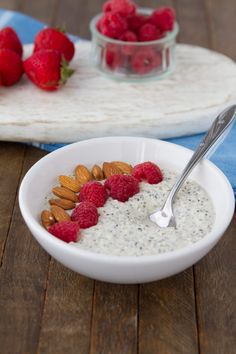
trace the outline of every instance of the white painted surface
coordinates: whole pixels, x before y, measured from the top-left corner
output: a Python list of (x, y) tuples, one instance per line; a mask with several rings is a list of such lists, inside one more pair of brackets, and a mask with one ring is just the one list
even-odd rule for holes
[[(77, 46), (77, 53), (72, 65), (77, 71), (63, 88), (55, 92), (44, 92), (36, 87), (24, 77), (18, 84), (10, 88), (0, 88), (0, 140), (55, 142), (71, 142), (92, 137), (112, 135), (138, 135), (163, 138), (191, 134), (206, 130), (218, 111), (224, 107), (236, 101), (236, 65), (232, 60), (218, 53), (199, 47), (181, 44), (177, 44), (177, 67), (175, 73), (163, 80), (140, 83), (120, 83), (102, 76), (92, 66), (90, 62), (90, 42), (79, 42)], [(27, 45), (25, 49), (26, 56), (31, 52), (32, 46)]]

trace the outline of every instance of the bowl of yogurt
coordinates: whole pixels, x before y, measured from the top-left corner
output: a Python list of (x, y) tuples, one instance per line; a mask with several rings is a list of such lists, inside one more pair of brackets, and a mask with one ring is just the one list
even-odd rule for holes
[[(155, 209), (161, 207), (170, 189), (192, 155), (192, 151), (174, 144), (159, 140), (137, 137), (108, 137), (87, 140), (72, 144), (62, 148), (46, 156), (36, 163), (28, 172), (22, 182), (19, 193), (19, 202), (22, 215), (33, 236), (47, 252), (65, 266), (81, 274), (99, 280), (116, 283), (142, 283), (162, 279), (182, 271), (197, 262), (212, 249), (224, 233), (232, 218), (234, 211), (235, 201), (231, 185), (223, 173), (212, 163), (205, 159), (193, 171), (176, 198), (174, 207), (176, 216), (177, 228), (161, 229), (149, 220), (149, 216)], [(140, 192), (124, 203), (110, 198), (103, 207), (99, 208), (99, 223), (83, 231), (82, 236), (77, 242), (66, 243), (50, 234), (40, 223), (40, 214), (45, 206), (45, 200), (57, 182), (57, 177), (62, 174), (71, 175), (74, 168), (78, 163), (91, 167), (95, 164), (101, 164), (105, 161), (124, 161), (134, 165), (146, 161), (151, 161), (157, 164), (162, 170), (165, 179), (160, 183), (151, 185), (145, 182), (140, 182)]]

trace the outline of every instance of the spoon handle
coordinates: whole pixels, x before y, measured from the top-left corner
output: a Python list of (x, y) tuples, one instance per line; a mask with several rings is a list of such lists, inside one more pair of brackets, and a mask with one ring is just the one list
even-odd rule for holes
[(181, 187), (192, 170), (195, 166), (216, 144), (222, 136), (228, 129), (231, 125), (236, 117), (236, 105), (234, 105), (229, 107), (219, 114), (208, 131), (199, 145), (196, 151), (195, 151), (180, 177), (175, 184), (172, 189), (166, 201), (165, 205), (172, 203), (173, 199), (178, 191)]

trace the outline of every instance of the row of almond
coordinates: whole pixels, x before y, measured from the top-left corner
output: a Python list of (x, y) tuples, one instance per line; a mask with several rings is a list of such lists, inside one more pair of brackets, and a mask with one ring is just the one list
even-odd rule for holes
[(86, 183), (92, 180), (102, 180), (106, 179), (115, 174), (131, 174), (133, 169), (131, 165), (125, 162), (119, 161), (114, 161), (110, 162), (104, 162), (102, 168), (98, 165), (94, 165), (90, 171), (86, 166), (82, 165), (78, 165), (75, 169), (74, 174), (75, 174), (75, 178), (65, 175), (60, 175), (58, 178), (60, 185), (52, 189), (53, 194), (59, 198), (55, 199), (50, 199), (49, 203), (51, 206), (50, 212), (49, 210), (43, 210), (41, 214), (41, 220), (44, 227), (47, 228), (56, 222), (70, 220), (70, 215), (64, 210), (70, 210), (75, 208), (78, 201), (78, 194), (82, 186)]

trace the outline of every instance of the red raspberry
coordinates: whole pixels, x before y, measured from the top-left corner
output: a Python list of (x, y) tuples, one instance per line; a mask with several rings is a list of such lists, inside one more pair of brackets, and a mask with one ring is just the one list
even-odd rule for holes
[(128, 26), (126, 19), (121, 17), (118, 13), (116, 13), (108, 12), (104, 14), (100, 23), (100, 30), (103, 35), (114, 39), (117, 39), (127, 30)]
[(148, 48), (141, 48), (133, 55), (131, 63), (133, 71), (139, 74), (146, 74), (150, 72), (154, 69), (160, 66), (162, 62), (160, 54), (155, 52), (156, 51), (151, 48), (146, 47)]
[(156, 10), (152, 13), (150, 21), (154, 25), (162, 31), (164, 32), (167, 31), (172, 31), (174, 26), (175, 18), (176, 17), (174, 9), (169, 7), (163, 7)]
[(142, 42), (157, 40), (157, 39), (161, 38), (161, 31), (152, 24), (146, 23), (140, 28), (139, 33), (139, 40)]
[(109, 0), (107, 1), (103, 4), (102, 9), (104, 13), (107, 12), (111, 12), (112, 10), (112, 0)]
[(107, 179), (104, 185), (107, 190), (109, 191), (110, 195), (112, 198), (122, 202), (126, 202), (129, 198), (133, 196), (139, 192), (139, 181), (132, 176), (128, 175), (113, 175)]
[(99, 182), (95, 181), (90, 181), (83, 185), (80, 192), (79, 197), (80, 202), (86, 201), (90, 201), (92, 203), (97, 207), (102, 207), (105, 203), (107, 199), (108, 196), (106, 190), (103, 185)]
[(68, 243), (71, 242), (76, 242), (79, 232), (79, 225), (77, 222), (69, 221), (62, 221), (57, 223), (56, 223), (49, 227), (48, 230), (51, 234), (60, 239)]
[(138, 40), (136, 34), (134, 32), (127, 30), (129, 31), (124, 32), (120, 38), (121, 41), (132, 42), (136, 42)]
[(99, 215), (96, 207), (93, 203), (85, 201), (86, 202), (81, 202), (73, 211), (71, 215), (71, 220), (74, 221), (78, 222), (79, 226), (84, 229), (95, 225), (98, 223), (98, 219)]
[[(135, 33), (131, 31), (127, 31), (121, 36), (120, 40), (124, 41), (125, 42), (136, 42), (138, 41), (137, 37)], [(136, 46), (134, 45), (126, 45), (122, 46), (121, 50), (124, 55), (128, 55), (129, 56), (133, 54), (136, 49)]]
[(106, 47), (105, 52), (105, 56), (106, 64), (113, 70), (118, 69), (116, 68), (122, 67), (124, 60), (124, 59), (120, 51), (120, 48), (116, 45), (112, 44), (108, 44)]
[(102, 28), (104, 20), (104, 18), (102, 17), (97, 21), (96, 26), (97, 30), (101, 33), (102, 32)]
[(111, 0), (111, 8), (112, 12), (117, 13), (119, 13), (121, 16), (126, 17), (130, 15), (134, 15), (136, 11), (136, 6), (132, 1), (128, 0)]
[(141, 163), (135, 166), (132, 172), (132, 176), (136, 178), (136, 179), (140, 181), (145, 180), (150, 184), (156, 184), (162, 181), (163, 180), (163, 176), (161, 171), (159, 167), (155, 164), (151, 162), (143, 162), (145, 163)]
[(138, 33), (140, 29), (146, 22), (148, 18), (147, 16), (143, 15), (135, 15), (127, 17), (128, 25), (129, 30), (134, 32)]

